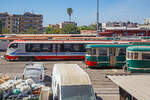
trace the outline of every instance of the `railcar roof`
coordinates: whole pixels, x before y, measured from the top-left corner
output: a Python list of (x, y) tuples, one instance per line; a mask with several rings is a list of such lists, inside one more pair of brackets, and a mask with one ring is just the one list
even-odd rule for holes
[(115, 43), (112, 41), (95, 41), (89, 40), (91, 41), (79, 40), (46, 40), (44, 41), (45, 40), (41, 41), (27, 40), (29, 41), (23, 40), (16, 40), (11, 43)]
[(130, 51), (150, 51), (150, 45), (146, 45), (148, 46), (136, 46), (128, 47), (127, 50)]
[(91, 85), (91, 82), (89, 77), (87, 73), (76, 64), (55, 64), (54, 67), (58, 69), (60, 73), (61, 79), (61, 84), (64, 85)]
[(130, 44), (100, 44), (96, 45), (98, 44), (90, 45), (91, 44), (87, 45), (87, 48), (93, 48), (106, 47), (124, 47), (133, 46)]

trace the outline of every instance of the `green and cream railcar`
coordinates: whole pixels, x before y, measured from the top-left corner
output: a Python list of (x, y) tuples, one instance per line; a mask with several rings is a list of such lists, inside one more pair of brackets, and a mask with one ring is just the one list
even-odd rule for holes
[(126, 51), (126, 60), (127, 70), (131, 72), (150, 72), (150, 46), (130, 46), (132, 47), (128, 47)]
[(96, 44), (90, 44), (86, 46), (86, 51), (87, 51), (86, 55), (85, 59), (86, 57), (86, 62), (87, 66), (93, 68), (91, 67), (97, 68), (101, 68), (103, 67), (110, 68), (114, 67), (123, 68), (121, 67), (127, 63), (125, 63), (126, 59), (126, 49), (128, 46), (132, 46), (128, 44), (129, 45), (125, 44), (126, 45), (122, 44), (98, 44), (100, 45)]

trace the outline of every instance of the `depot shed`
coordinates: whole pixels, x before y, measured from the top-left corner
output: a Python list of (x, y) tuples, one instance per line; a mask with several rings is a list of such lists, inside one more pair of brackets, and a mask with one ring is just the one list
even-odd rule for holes
[(120, 98), (120, 100), (150, 100), (150, 74), (136, 74), (132, 75), (107, 75), (108, 78), (113, 81), (113, 82), (119, 86)]

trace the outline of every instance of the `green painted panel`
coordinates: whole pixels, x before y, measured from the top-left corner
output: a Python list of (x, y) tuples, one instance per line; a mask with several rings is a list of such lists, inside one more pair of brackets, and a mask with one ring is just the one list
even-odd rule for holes
[(98, 59), (98, 61), (109, 61), (109, 58), (107, 56), (101, 57), (103, 56), (99, 56)]
[(124, 56), (117, 56), (116, 59), (118, 61), (126, 61), (126, 57)]
[(150, 61), (148, 60), (127, 60), (127, 64), (129, 67), (138, 68), (146, 68), (144, 67), (149, 68), (150, 68)]
[(89, 61), (98, 61), (98, 58), (95, 56), (86, 56), (86, 60)]
[(142, 73), (143, 71), (143, 73), (148, 72), (150, 72), (150, 70), (145, 70), (139, 69), (141, 70), (137, 69), (132, 69), (128, 68), (128, 71), (134, 72), (138, 72)]

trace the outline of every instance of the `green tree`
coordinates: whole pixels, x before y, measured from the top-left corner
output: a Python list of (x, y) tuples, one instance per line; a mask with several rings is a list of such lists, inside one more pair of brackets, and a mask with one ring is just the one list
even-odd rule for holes
[(58, 28), (48, 27), (45, 29), (46, 34), (61, 34), (62, 32), (60, 31), (62, 30)]
[(69, 20), (71, 23), (71, 16), (73, 12), (72, 8), (67, 8), (67, 13), (69, 16)]
[(85, 26), (81, 26), (77, 28), (80, 30), (90, 30), (89, 26), (83, 25)]
[(97, 25), (95, 24), (93, 24), (88, 26), (84, 25), (77, 28), (80, 30), (96, 30)]
[(39, 32), (37, 30), (32, 28), (31, 26), (26, 32), (28, 34), (37, 34)]
[(70, 24), (66, 24), (62, 29), (62, 33), (65, 34), (80, 34), (80, 32), (76, 25)]
[(9, 34), (10, 33), (10, 29), (9, 31), (8, 29), (4, 27), (3, 29), (2, 27), (2, 34)]
[(90, 30), (97, 30), (97, 24), (93, 24), (89, 26)]
[(2, 21), (0, 19), (0, 34), (2, 34)]

